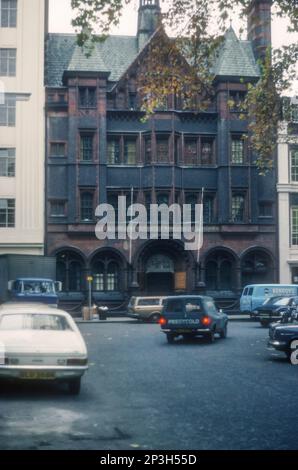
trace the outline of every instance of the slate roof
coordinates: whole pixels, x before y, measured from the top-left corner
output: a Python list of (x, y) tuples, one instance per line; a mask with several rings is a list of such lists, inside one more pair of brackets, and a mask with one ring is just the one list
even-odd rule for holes
[[(97, 43), (91, 57), (87, 58), (81, 49), (76, 43), (76, 35), (72, 34), (56, 34), (48, 34), (46, 49), (46, 85), (52, 87), (61, 86), (64, 71), (95, 71), (110, 72), (109, 81), (114, 82), (118, 81), (138, 55), (138, 49), (137, 38), (134, 36), (110, 36), (103, 42)], [(259, 69), (254, 57), (251, 43), (248, 41), (243, 41), (238, 39), (232, 27), (230, 27), (225, 34), (225, 41), (221, 46), (214, 64), (213, 71), (216, 76), (233, 77), (247, 77), (251, 78), (259, 76)]]
[(56, 34), (49, 34), (46, 49), (46, 86), (61, 86), (64, 71), (106, 71), (110, 72), (109, 80), (116, 83), (138, 54), (137, 38), (133, 36), (111, 36), (101, 43), (97, 43), (91, 56), (87, 58), (80, 47), (76, 43), (76, 35), (66, 35), (54, 33)]
[(216, 59), (213, 70), (216, 76), (233, 77), (259, 77), (260, 74), (259, 67), (254, 57), (252, 46), (250, 41), (243, 41), (238, 39), (232, 27), (230, 27), (225, 34), (225, 39), (219, 50), (217, 59)]

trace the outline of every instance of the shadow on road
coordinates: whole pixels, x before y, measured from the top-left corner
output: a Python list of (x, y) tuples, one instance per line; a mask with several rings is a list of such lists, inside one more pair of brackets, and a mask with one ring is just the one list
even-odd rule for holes
[(222, 339), (216, 338), (214, 342), (212, 343), (209, 342), (205, 339), (201, 337), (187, 338), (181, 337), (177, 337), (172, 344), (167, 343), (166, 337), (165, 340), (165, 345), (170, 347), (171, 346), (179, 346), (177, 345), (183, 346), (181, 345), (188, 346), (192, 346), (194, 345), (207, 348), (209, 347), (213, 347), (222, 343), (227, 344), (233, 339), (228, 337), (224, 339)]
[(67, 384), (58, 383), (36, 382), (10, 382), (0, 381), (0, 399), (18, 399), (21, 397), (24, 399), (40, 398), (45, 399), (62, 396), (63, 397), (68, 396), (72, 398), (68, 391)]

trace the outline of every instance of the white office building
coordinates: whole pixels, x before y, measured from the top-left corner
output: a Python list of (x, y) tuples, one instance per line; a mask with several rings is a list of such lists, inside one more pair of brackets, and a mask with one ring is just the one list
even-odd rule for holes
[(44, 246), (44, 147), (45, 143), (44, 106), (44, 47), (45, 27), (47, 20), (48, 0), (0, 0), (0, 254), (10, 253), (23, 254), (43, 254)]
[(280, 283), (293, 283), (298, 284), (298, 99), (292, 99), (292, 123), (288, 125), (282, 123), (280, 129), (278, 147), (278, 182), (277, 186), (278, 198), (279, 226), (279, 257), (280, 279)]

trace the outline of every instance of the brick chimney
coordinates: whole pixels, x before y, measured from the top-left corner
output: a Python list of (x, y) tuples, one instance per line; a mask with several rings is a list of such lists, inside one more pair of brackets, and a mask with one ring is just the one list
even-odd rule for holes
[(266, 52), (267, 48), (271, 46), (271, 12), (272, 0), (252, 0), (250, 5), (247, 11), (247, 28), (248, 40), (252, 41), (253, 50), (256, 60), (260, 59), (264, 59)]

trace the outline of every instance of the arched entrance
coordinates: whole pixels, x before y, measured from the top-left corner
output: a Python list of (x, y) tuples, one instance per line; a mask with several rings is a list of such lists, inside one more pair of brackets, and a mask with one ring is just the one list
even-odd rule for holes
[(146, 265), (146, 269), (145, 273), (146, 277), (145, 281), (146, 287), (146, 291), (150, 294), (166, 294), (174, 292), (175, 282), (175, 267), (174, 260), (169, 256), (165, 254), (160, 253), (152, 256), (148, 258)]
[(137, 276), (139, 289), (138, 290), (139, 294), (146, 295), (169, 295), (177, 293), (184, 293), (193, 291), (194, 281), (194, 274), (191, 254), (184, 250), (184, 245), (180, 241), (172, 240), (158, 240), (145, 243), (136, 256), (134, 266), (134, 270)]

